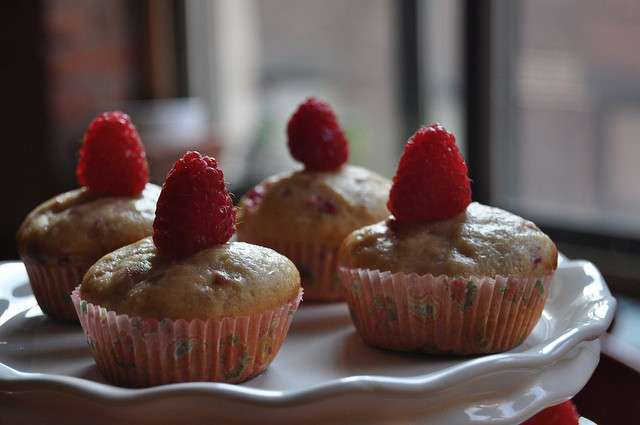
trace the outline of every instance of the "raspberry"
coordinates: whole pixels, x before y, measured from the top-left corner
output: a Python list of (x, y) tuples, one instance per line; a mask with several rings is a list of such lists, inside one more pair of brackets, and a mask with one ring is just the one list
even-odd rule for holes
[(189, 151), (173, 165), (164, 183), (157, 203), (153, 237), (155, 245), (162, 254), (174, 258), (186, 257), (199, 251), (228, 241), (235, 229), (235, 210), (230, 196), (225, 186), (223, 173), (218, 167), (217, 161), (213, 157), (204, 156), (197, 152)]
[(579, 419), (575, 406), (571, 401), (566, 401), (566, 402), (550, 407), (540, 412), (536, 415), (523, 423), (522, 425), (578, 425)]
[(328, 104), (315, 98), (311, 97), (301, 104), (290, 119), (287, 126), (288, 146), (292, 157), (305, 165), (306, 170), (324, 171), (335, 170), (347, 161), (349, 153), (348, 143), (334, 113)]
[(102, 113), (91, 122), (84, 136), (83, 144), (80, 151), (76, 174), (79, 184), (87, 187), (89, 191), (98, 194), (120, 196), (134, 196), (140, 194), (148, 181), (148, 167), (144, 149), (139, 136), (129, 116), (119, 111)]
[(464, 211), (471, 201), (471, 190), (465, 162), (455, 144), (455, 136), (437, 123), (427, 127), (422, 127), (410, 138), (405, 147), (393, 182), (387, 206), (398, 222), (420, 222), (440, 220), (452, 217)]

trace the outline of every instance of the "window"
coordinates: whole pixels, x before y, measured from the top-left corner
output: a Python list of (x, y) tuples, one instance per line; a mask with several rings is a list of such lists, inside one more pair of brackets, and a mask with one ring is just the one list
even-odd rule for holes
[(513, 127), (508, 133), (510, 140), (495, 133), (500, 143), (514, 145), (509, 149), (502, 149), (504, 156), (504, 172), (495, 183), (505, 190), (497, 191), (500, 201), (561, 225), (623, 235), (640, 236), (640, 186), (632, 183), (640, 180), (640, 169), (635, 162), (640, 158), (640, 144), (636, 142), (640, 127), (640, 58), (633, 54), (640, 36), (640, 4), (623, 0), (615, 0), (604, 3), (590, 0), (580, 2), (579, 8), (575, 1), (528, 1), (506, 12), (502, 19), (515, 19), (519, 24), (511, 29), (498, 17), (495, 36), (511, 41), (503, 54), (508, 55), (505, 76), (497, 68), (495, 76), (509, 85), (504, 111), (510, 111), (498, 118), (503, 125)]
[(640, 131), (640, 59), (635, 53), (640, 37), (640, 3), (623, 0), (608, 1), (538, 1), (526, 0), (518, 2), (492, 2), (491, 26), (490, 95), (487, 99), (492, 118), (488, 144), (491, 148), (491, 201), (531, 218), (550, 231), (569, 255), (592, 258), (607, 274), (636, 279), (640, 278), (640, 270), (636, 267), (640, 235), (640, 170), (636, 163), (640, 158), (640, 144), (637, 136)]
[(396, 3), (386, 0), (318, 1), (278, 0), (266, 2), (247, 0), (209, 2), (187, 2), (187, 23), (191, 86), (192, 95), (204, 96), (211, 107), (212, 119), (226, 141), (221, 156), (226, 174), (231, 182), (245, 181), (245, 187), (269, 175), (295, 166), (287, 151), (285, 135), (286, 122), (298, 103), (312, 95), (326, 99), (333, 105), (350, 139), (351, 163), (362, 164), (388, 176), (393, 174), (401, 147), (397, 62), (397, 24)]
[[(471, 162), (488, 180), (488, 201), (532, 219), (554, 239), (562, 252), (573, 258), (585, 258), (594, 262), (605, 276), (618, 301), (616, 319), (604, 346), (604, 353), (627, 364), (624, 355), (634, 359), (639, 346), (640, 293), (640, 168), (637, 164), (640, 157), (640, 57), (636, 54), (640, 37), (640, 3), (625, 0), (599, 1), (541, 0), (524, 0), (516, 2), (481, 2), (484, 6), (491, 5), (490, 11), (483, 14), (476, 5), (468, 7), (467, 20), (476, 12), (480, 17), (479, 40), (486, 39), (488, 43), (474, 42), (476, 34), (468, 34), (468, 49), (478, 48), (484, 56), (475, 62), (487, 78), (472, 82), (467, 66), (468, 94), (477, 95), (468, 99), (468, 128), (483, 128), (479, 120), (488, 119), (489, 125), (475, 142), (470, 134), (467, 143), (478, 143), (472, 150)], [(607, 413), (594, 413), (594, 419), (606, 417)], [(489, 89), (484, 92), (476, 84), (483, 84)], [(597, 400), (608, 398), (600, 392)], [(588, 399), (590, 389), (582, 396)]]

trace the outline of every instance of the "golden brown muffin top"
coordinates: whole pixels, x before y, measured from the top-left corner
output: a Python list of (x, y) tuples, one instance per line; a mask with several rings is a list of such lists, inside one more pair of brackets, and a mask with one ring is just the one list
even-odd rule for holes
[(200, 251), (184, 259), (174, 260), (160, 256), (150, 236), (115, 251), (103, 257), (91, 267), (85, 276), (81, 285), (81, 298), (87, 301), (118, 313), (147, 318), (167, 319), (204, 319), (253, 314), (273, 309), (290, 301), (296, 297), (300, 288), (300, 277), (298, 271), (289, 259), (268, 248), (240, 242), (230, 242)]
[(453, 218), (429, 223), (399, 223), (391, 218), (387, 220), (355, 231), (346, 238), (340, 250), (340, 264), (347, 267), (396, 272), (439, 275), (454, 277), (493, 277), (497, 276), (540, 277), (553, 271), (557, 266), (557, 249), (553, 242), (533, 223), (506, 211), (472, 202), (464, 212)]
[(383, 219), (389, 215), (386, 205), (390, 186), (389, 180), (361, 167), (346, 165), (335, 171), (319, 172), (302, 170), (271, 177), (261, 183), (241, 199), (238, 220), (238, 240), (261, 240), (298, 241), (308, 239), (338, 246), (349, 233), (356, 229)]
[(91, 194), (85, 187), (58, 195), (35, 208), (26, 218), (20, 227), (17, 234), (18, 250), (22, 253), (39, 259), (45, 262), (63, 259), (93, 262), (105, 254), (152, 234), (157, 199), (161, 189), (153, 184), (147, 184), (143, 192), (135, 197), (108, 197)]

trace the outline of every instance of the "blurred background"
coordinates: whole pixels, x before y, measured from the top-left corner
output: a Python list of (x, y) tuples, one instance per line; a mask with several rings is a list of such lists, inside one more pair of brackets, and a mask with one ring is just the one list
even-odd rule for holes
[[(351, 160), (391, 177), (405, 141), (420, 125), (438, 121), (454, 132), (470, 166), (475, 200), (507, 208), (535, 221), (554, 238), (565, 255), (593, 260), (603, 272), (621, 304), (612, 333), (627, 353), (640, 353), (640, 72), (640, 3), (636, 0), (480, 0), (395, 1), (391, 0), (227, 0), (207, 1), (185, 0), (45, 0), (2, 3), (0, 17), (3, 157), (0, 259), (16, 259), (14, 234), (22, 219), (34, 206), (57, 193), (74, 188), (76, 155), (84, 130), (92, 118), (103, 110), (120, 109), (130, 113), (147, 148), (153, 182), (161, 183), (173, 162), (188, 148), (218, 156), (235, 197), (269, 174), (295, 167), (286, 150), (285, 128), (288, 117), (305, 97), (312, 95), (327, 99), (336, 110), (351, 142)], [(632, 376), (625, 367), (640, 369), (640, 354), (623, 364), (612, 354), (577, 401), (597, 423), (613, 423), (611, 409), (599, 402), (613, 376)]]

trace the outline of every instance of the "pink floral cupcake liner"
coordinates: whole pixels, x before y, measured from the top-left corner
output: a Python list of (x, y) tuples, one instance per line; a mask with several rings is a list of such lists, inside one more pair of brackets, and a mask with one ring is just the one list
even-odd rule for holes
[(296, 266), (300, 272), (302, 285), (304, 289), (305, 301), (344, 301), (345, 297), (338, 273), (337, 261), (339, 246), (333, 246), (321, 243), (290, 242), (254, 239), (249, 238), (245, 241), (270, 248), (289, 258)]
[(85, 273), (92, 264), (78, 264), (71, 262), (67, 264), (44, 263), (23, 254), (21, 258), (26, 268), (29, 278), (32, 291), (42, 311), (53, 318), (60, 320), (74, 321), (78, 320), (74, 306), (70, 299), (70, 295), (74, 288), (80, 284)]
[(275, 357), (285, 338), (296, 310), (302, 298), (302, 289), (295, 299), (275, 309), (246, 316), (226, 317), (221, 319), (195, 320), (146, 319), (115, 313), (81, 299), (78, 287), (71, 297), (98, 368), (108, 381), (117, 385), (129, 387), (142, 387), (189, 381), (208, 381), (238, 383), (245, 381), (263, 372)]
[(351, 315), (358, 332), (367, 344), (380, 348), (405, 351), (464, 355), (503, 352), (520, 345), (532, 331), (541, 315), (549, 290), (552, 274), (539, 278), (510, 278), (498, 276), (494, 279), (477, 277), (464, 278), (384, 272), (373, 270), (341, 268), (340, 273)]

